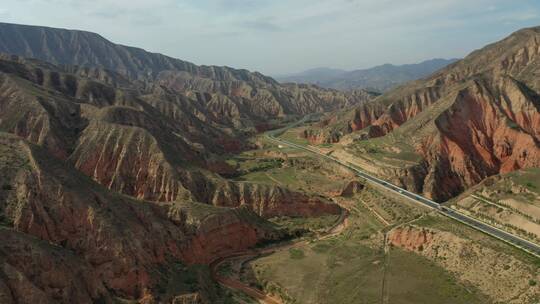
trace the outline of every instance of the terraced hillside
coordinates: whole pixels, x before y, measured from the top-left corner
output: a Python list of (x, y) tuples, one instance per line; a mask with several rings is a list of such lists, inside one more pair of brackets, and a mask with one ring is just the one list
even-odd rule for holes
[(454, 199), (450, 202), (455, 207), (491, 223), (503, 229), (509, 230), (522, 237), (530, 240), (536, 243), (540, 242), (540, 187), (539, 180), (540, 168), (529, 168), (491, 177), (485, 180)]

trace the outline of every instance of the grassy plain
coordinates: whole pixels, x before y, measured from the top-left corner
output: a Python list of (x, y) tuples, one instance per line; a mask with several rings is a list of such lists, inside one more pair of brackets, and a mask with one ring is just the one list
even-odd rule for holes
[(365, 206), (357, 201), (349, 219), (349, 226), (341, 235), (303, 245), (291, 250), (283, 251), (252, 261), (249, 265), (259, 284), (284, 295), (294, 303), (380, 303), (384, 296), (386, 303), (468, 303), (486, 303), (483, 295), (470, 286), (465, 286), (457, 281), (452, 274), (425, 258), (414, 253), (393, 248), (386, 254), (384, 250), (383, 232), (385, 227)]

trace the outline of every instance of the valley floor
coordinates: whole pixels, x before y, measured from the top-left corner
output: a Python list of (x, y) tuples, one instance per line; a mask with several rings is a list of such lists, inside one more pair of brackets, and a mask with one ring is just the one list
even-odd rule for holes
[[(244, 153), (241, 164), (246, 170), (236, 179), (285, 185), (294, 189), (331, 198), (349, 212), (346, 228), (338, 235), (319, 238), (325, 226), (331, 226), (333, 218), (309, 219), (273, 218), (274, 223), (289, 230), (300, 229), (313, 232), (304, 235), (301, 241), (292, 246), (285, 245), (249, 258), (228, 261), (220, 266), (220, 273), (245, 285), (260, 290), (285, 303), (535, 303), (539, 300), (540, 260), (459, 223), (443, 217), (375, 187), (364, 185), (354, 191), (344, 191), (355, 177), (337, 167), (297, 150), (272, 145), (261, 137), (261, 149)], [(284, 135), (291, 138), (295, 136), (289, 132)], [(242, 299), (239, 303), (250, 303)]]

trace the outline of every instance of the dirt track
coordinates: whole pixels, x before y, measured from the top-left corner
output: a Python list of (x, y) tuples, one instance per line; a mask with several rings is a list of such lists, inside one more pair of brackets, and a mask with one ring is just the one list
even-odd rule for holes
[[(232, 259), (242, 258), (251, 259), (262, 255), (290, 249), (308, 243), (304, 240), (275, 246), (271, 246), (258, 250), (253, 250), (236, 253), (229, 256), (218, 259), (214, 261), (210, 264), (211, 274), (213, 279), (220, 284), (226, 287), (234, 290), (238, 290), (246, 294), (264, 304), (282, 304), (281, 299), (265, 294), (264, 291), (249, 286), (238, 280), (221, 276), (218, 273), (219, 266), (224, 263)], [(328, 238), (339, 234), (347, 227), (348, 221), (348, 212), (344, 208), (336, 224), (330, 228), (322, 235), (317, 238), (319, 240)]]

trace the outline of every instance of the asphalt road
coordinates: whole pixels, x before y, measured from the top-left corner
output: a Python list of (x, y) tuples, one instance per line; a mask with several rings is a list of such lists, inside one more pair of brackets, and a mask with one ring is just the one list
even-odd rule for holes
[(373, 176), (357, 168), (351, 164), (322, 153), (314, 149), (300, 145), (275, 137), (275, 135), (289, 128), (300, 124), (308, 118), (304, 119), (284, 129), (271, 131), (266, 134), (267, 138), (281, 144), (289, 146), (316, 154), (323, 158), (336, 162), (354, 171), (359, 176), (370, 182), (384, 187), (419, 204), (435, 210), (441, 214), (458, 221), (471, 227), (494, 237), (540, 258), (540, 245), (534, 243), (481, 221), (449, 208), (441, 205), (436, 202), (411, 192)]

